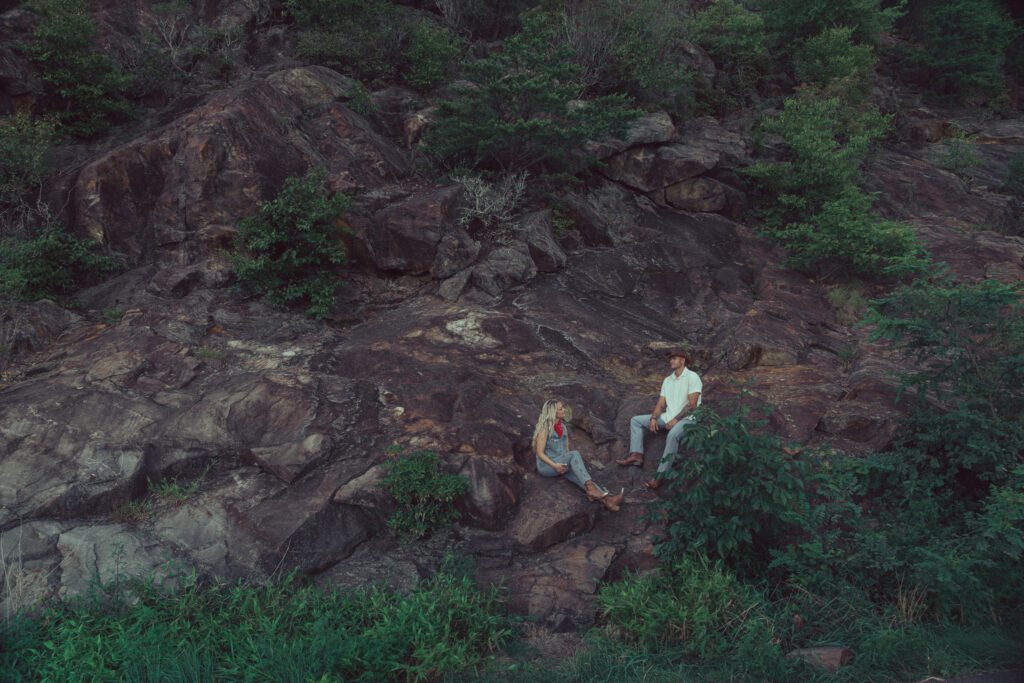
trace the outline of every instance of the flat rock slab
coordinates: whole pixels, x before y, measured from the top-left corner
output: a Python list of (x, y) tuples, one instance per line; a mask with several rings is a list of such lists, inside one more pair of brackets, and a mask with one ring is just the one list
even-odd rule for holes
[(508, 535), (523, 549), (530, 552), (537, 552), (587, 531), (595, 520), (601, 504), (588, 501), (582, 489), (561, 478), (545, 478), (535, 474), (528, 474), (517, 513), (508, 526)]
[(581, 540), (554, 548), (530, 561), (529, 565), (507, 574), (508, 608), (514, 613), (528, 616), (558, 631), (579, 630), (593, 624), (596, 612), (595, 593), (619, 551), (616, 545)]

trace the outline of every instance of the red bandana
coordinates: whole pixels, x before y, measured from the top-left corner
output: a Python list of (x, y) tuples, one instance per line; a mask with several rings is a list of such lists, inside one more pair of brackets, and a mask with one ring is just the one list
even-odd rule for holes
[(554, 429), (558, 437), (561, 438), (563, 435), (563, 427), (561, 421), (559, 421), (554, 424)]

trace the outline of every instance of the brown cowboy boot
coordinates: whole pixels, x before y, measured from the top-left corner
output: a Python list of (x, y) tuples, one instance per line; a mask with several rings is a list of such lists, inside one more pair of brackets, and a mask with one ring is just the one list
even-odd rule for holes
[(644, 456), (642, 453), (632, 452), (625, 458), (616, 460), (617, 464), (621, 466), (634, 466), (642, 468), (644, 460)]
[(611, 512), (618, 512), (622, 503), (623, 503), (625, 498), (624, 489), (618, 494), (613, 496), (609, 495), (601, 499), (602, 504)]

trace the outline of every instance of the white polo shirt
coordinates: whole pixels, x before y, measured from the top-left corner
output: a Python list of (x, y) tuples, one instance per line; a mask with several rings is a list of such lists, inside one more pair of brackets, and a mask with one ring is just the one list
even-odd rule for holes
[[(663, 380), (660, 396), (666, 399), (667, 407), (662, 418), (667, 422), (679, 414), (688, 403), (688, 396), (693, 393), (702, 392), (702, 382), (698, 375), (688, 368), (684, 368), (683, 372), (677, 377), (674, 372)], [(697, 405), (701, 405), (702, 395), (698, 397)]]

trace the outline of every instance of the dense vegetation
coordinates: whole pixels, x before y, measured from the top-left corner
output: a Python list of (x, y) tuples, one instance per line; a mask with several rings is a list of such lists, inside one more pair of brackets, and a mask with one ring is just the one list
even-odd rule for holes
[(302, 178), (288, 178), (278, 196), (262, 205), (257, 213), (241, 222), (236, 237), (236, 252), (232, 258), (237, 276), (243, 287), (263, 295), (271, 305), (282, 306), (303, 302), (309, 315), (322, 318), (329, 310), (340, 282), (336, 270), (347, 261), (347, 251), (340, 237), (345, 227), (341, 220), (350, 200), (342, 194), (330, 195), (324, 189), (325, 173), (314, 170)]

